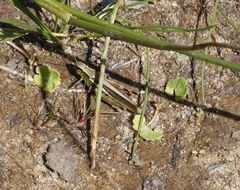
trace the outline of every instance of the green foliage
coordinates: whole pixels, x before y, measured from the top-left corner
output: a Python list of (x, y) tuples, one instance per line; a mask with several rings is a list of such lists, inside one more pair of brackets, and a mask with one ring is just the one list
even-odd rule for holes
[(19, 20), (13, 19), (1, 19), (0, 17), (0, 41), (10, 41), (28, 34), (31, 33), (35, 33), (39, 31), (40, 30), (36, 27), (32, 25), (26, 23)]
[(1, 31), (0, 29), (0, 42), (3, 41), (10, 41), (17, 38), (25, 35), (24, 33), (12, 31)]
[(41, 30), (36, 26), (31, 25), (20, 20), (16, 19), (5, 19), (1, 18), (0, 21), (0, 25), (1, 23), (3, 24), (11, 26), (9, 27), (14, 27), (18, 29), (21, 29), (27, 32), (37, 32)]
[(121, 26), (117, 24), (112, 24), (106, 21), (97, 18), (65, 5), (57, 1), (51, 0), (32, 0), (36, 3), (47, 10), (63, 20), (69, 25), (78, 26), (91, 32), (94, 32), (100, 35), (111, 37), (113, 39), (119, 40), (143, 46), (167, 51), (171, 50), (194, 58), (211, 63), (225, 67), (236, 71), (240, 71), (240, 65), (236, 64), (205, 54), (195, 51), (196, 50), (211, 46), (229, 48), (237, 50), (240, 50), (240, 47), (228, 44), (216, 43), (211, 43), (197, 44), (193, 47), (194, 46), (187, 46), (183, 45), (175, 44), (165, 41), (153, 36), (145, 35), (140, 32), (136, 32), (126, 27)]
[(136, 114), (134, 117), (133, 122), (133, 126), (134, 130), (138, 131), (139, 134), (140, 136), (146, 140), (153, 141), (159, 139), (161, 139), (163, 136), (163, 130), (159, 129), (152, 130), (152, 129), (148, 127), (145, 123), (145, 118), (143, 118), (143, 122), (141, 128), (140, 126), (141, 131), (139, 131), (137, 130), (139, 129), (140, 119), (141, 114), (140, 116), (140, 114)]
[(139, 24), (134, 26), (130, 26), (127, 28), (134, 29), (145, 30), (152, 31), (169, 32), (197, 32), (202, 31), (209, 30), (214, 27), (215, 27), (215, 25), (209, 26), (204, 28), (194, 29), (183, 28), (171, 26), (159, 25), (139, 25)]
[(61, 42), (54, 36), (49, 28), (37, 17), (23, 4), (22, 3), (20, 0), (11, 0), (12, 3), (26, 15), (38, 26), (39, 30), (39, 32), (47, 38), (51, 40), (56, 43), (56, 44), (61, 45)]
[(46, 91), (53, 92), (57, 87), (60, 83), (60, 76), (59, 72), (54, 69), (52, 69), (48, 66), (38, 66), (36, 69), (36, 75), (34, 75), (34, 83), (39, 86), (43, 88)]
[(167, 83), (165, 90), (165, 91), (167, 94), (175, 96), (177, 100), (180, 100), (185, 98), (187, 93), (187, 81), (182, 77), (177, 77), (177, 78), (169, 80)]

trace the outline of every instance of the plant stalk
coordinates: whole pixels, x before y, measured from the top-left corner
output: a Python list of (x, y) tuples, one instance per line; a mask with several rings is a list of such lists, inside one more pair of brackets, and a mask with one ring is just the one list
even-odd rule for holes
[[(240, 65), (229, 62), (215, 57), (191, 50), (202, 49), (210, 46), (232, 48), (240, 51), (240, 47), (228, 45), (229, 44), (222, 44), (210, 43), (198, 44), (194, 46), (189, 46), (174, 44), (167, 42), (155, 37), (151, 36), (144, 35), (140, 33), (131, 30), (116, 24), (112, 24), (103, 20), (94, 17), (87, 14), (81, 12), (65, 5), (53, 0), (32, 0), (49, 11), (54, 14), (65, 20), (64, 21), (76, 26), (78, 26), (87, 30), (93, 32), (100, 34), (104, 36), (108, 36), (114, 39), (124, 41), (138, 45), (142, 45), (143, 46), (161, 50), (173, 51), (204, 61), (214, 64), (222, 66), (236, 71), (240, 71)], [(67, 15), (63, 16), (59, 9), (63, 9), (63, 11), (70, 13), (72, 16)], [(57, 7), (55, 11), (53, 5)]]
[[(208, 37), (207, 41), (210, 42), (211, 40), (211, 36), (216, 27), (216, 13), (219, 2), (219, 0), (216, 0), (215, 4), (212, 11), (212, 17), (210, 23), (210, 25), (214, 25), (214, 27), (210, 29), (208, 33)], [(205, 101), (205, 62), (203, 62), (201, 70), (201, 84), (202, 100), (204, 104)], [(208, 52), (208, 47), (206, 47), (204, 53), (207, 54)]]
[(150, 61), (150, 48), (147, 48), (147, 63), (146, 80), (146, 86), (144, 96), (144, 100), (139, 121), (138, 130), (136, 133), (136, 134), (132, 150), (131, 159), (132, 160), (136, 159), (135, 158), (137, 148), (139, 141), (140, 135), (139, 135), (141, 131), (143, 124), (144, 126), (143, 120), (144, 122), (144, 117), (148, 102), (149, 85), (150, 79)]
[[(91, 167), (92, 169), (95, 168), (96, 164), (96, 153), (97, 139), (99, 127), (99, 120), (100, 110), (102, 95), (103, 86), (105, 74), (106, 65), (107, 61), (109, 47), (110, 41), (110, 37), (106, 37), (106, 40), (105, 40), (103, 53), (101, 59), (100, 76), (98, 86), (96, 101), (96, 106), (95, 113), (93, 130), (91, 142), (91, 150), (90, 154), (91, 162)], [(115, 5), (113, 9), (113, 10), (110, 22), (114, 24), (115, 20), (118, 9), (120, 6), (123, 0), (118, 0)]]

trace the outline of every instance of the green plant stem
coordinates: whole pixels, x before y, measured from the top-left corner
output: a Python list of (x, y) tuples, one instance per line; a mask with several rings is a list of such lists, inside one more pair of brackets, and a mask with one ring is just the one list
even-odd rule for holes
[[(99, 125), (99, 118), (100, 110), (102, 95), (103, 85), (105, 74), (106, 65), (109, 47), (110, 41), (110, 37), (106, 37), (106, 40), (105, 40), (103, 53), (101, 59), (101, 63), (99, 80), (97, 92), (96, 103), (95, 115), (94, 120), (93, 132), (92, 136), (91, 145), (91, 154), (90, 152), (91, 160), (91, 168), (95, 168), (96, 164), (96, 148), (97, 140)], [(118, 9), (120, 6), (123, 0), (118, 0), (115, 5), (113, 9), (113, 10), (110, 22), (113, 23), (114, 23)]]
[[(217, 21), (216, 15), (217, 9), (219, 2), (219, 0), (216, 0), (215, 4), (212, 11), (212, 17), (210, 23), (210, 25), (214, 25), (214, 27), (210, 29), (208, 33), (208, 37), (207, 41), (210, 42), (211, 40), (211, 36), (216, 27)], [(201, 84), (202, 100), (204, 104), (205, 101), (205, 62), (203, 62), (201, 70)], [(205, 50), (205, 54), (209, 53), (208, 52), (208, 47), (206, 47)]]
[(35, 22), (41, 30), (40, 30), (43, 35), (50, 39), (58, 45), (60, 46), (61, 44), (61, 42), (53, 35), (48, 27), (39, 20), (40, 19), (36, 17), (32, 12), (28, 10), (29, 9), (18, 0), (11, 0), (18, 9), (19, 9), (28, 16), (31, 20)]
[(135, 6), (140, 5), (151, 3), (153, 3), (153, 1), (151, 0), (143, 0), (141, 1), (137, 1), (132, 3), (128, 3), (128, 4), (123, 7), (125, 8), (130, 8)]
[(135, 22), (126, 18), (119, 17), (115, 19), (118, 21), (122, 21), (128, 24), (127, 28), (132, 29), (136, 29), (145, 31), (151, 31), (168, 32), (187, 32), (198, 32), (202, 31), (209, 30), (214, 27), (215, 27), (215, 25), (207, 26), (209, 27), (195, 29), (183, 28), (171, 26), (163, 25), (143, 25)]
[(71, 6), (71, 0), (66, 0), (66, 4), (69, 6)]
[(89, 5), (91, 12), (92, 15), (95, 15), (95, 12), (93, 8), (92, 0), (89, 0)]
[(146, 86), (144, 96), (144, 100), (143, 104), (139, 121), (138, 130), (136, 133), (136, 135), (133, 146), (131, 156), (131, 160), (134, 160), (135, 158), (137, 148), (139, 141), (140, 135), (139, 135), (143, 125), (144, 125), (143, 120), (144, 122), (144, 117), (148, 102), (149, 85), (150, 79), (150, 61), (150, 48), (147, 48), (147, 63), (146, 80)]
[(85, 39), (96, 39), (102, 37), (101, 35), (95, 34), (88, 34), (84, 35), (81, 34), (74, 36), (71, 37), (71, 41), (74, 40), (72, 41), (77, 41)]
[[(74, 25), (76, 25), (84, 28), (90, 31), (94, 31), (105, 36), (109, 36), (115, 39), (128, 42), (147, 47), (151, 47), (155, 49), (166, 50), (170, 50), (170, 47), (172, 50), (172, 44), (171, 47), (168, 45), (163, 45), (160, 43), (158, 43), (159, 38), (150, 38), (143, 35), (130, 30), (131, 32), (130, 36), (129, 37), (126, 31), (126, 33), (122, 32), (121, 33), (117, 31), (113, 30), (110, 29), (110, 30), (105, 27), (86, 22), (78, 19), (71, 18), (69, 22)], [(219, 59), (215, 57), (198, 52), (194, 51), (176, 50), (175, 49), (176, 52), (204, 61), (218, 65), (237, 71), (240, 71), (240, 65), (236, 64), (223, 60)], [(202, 47), (205, 48), (206, 46)]]
[[(119, 25), (111, 25), (111, 29), (106, 26), (93, 23), (72, 17), (71, 17), (69, 21), (69, 24), (75, 25), (85, 29), (92, 32), (95, 32), (104, 36), (108, 36), (114, 39), (128, 42), (143, 46), (161, 50), (171, 51), (175, 51), (187, 55), (189, 51), (203, 49), (210, 46), (215, 47), (220, 47), (233, 49), (240, 50), (240, 47), (229, 45), (231, 44), (219, 43), (208, 43), (198, 44), (193, 46), (189, 46), (174, 44), (169, 43), (158, 38), (152, 36), (148, 36), (138, 32), (136, 32), (127, 28), (125, 28)], [(204, 54), (199, 53), (199, 54), (201, 58)], [(193, 56), (197, 53), (193, 54), (189, 54), (189, 55)]]
[[(234, 46), (228, 45), (230, 44), (210, 43), (198, 44), (194, 46), (189, 46), (174, 44), (161, 40), (158, 38), (151, 36), (144, 35), (140, 33), (131, 30), (116, 24), (112, 24), (79, 11), (53, 0), (32, 0), (49, 11), (57, 15), (70, 24), (86, 29), (86, 30), (100, 34), (104, 36), (108, 36), (114, 39), (124, 41), (151, 48), (170, 51), (170, 50), (204, 61), (225, 67), (236, 71), (240, 71), (240, 65), (236, 64), (211, 56), (198, 52), (190, 50), (202, 49), (208, 47), (208, 46), (232, 48), (238, 50), (240, 47)], [(62, 14), (64, 11), (69, 13), (74, 16)], [(59, 9), (63, 9), (63, 11), (59, 13)]]
[(158, 25), (142, 25), (136, 24), (138, 25), (128, 26), (128, 28), (133, 29), (143, 30), (144, 32), (144, 30), (151, 31), (168, 32), (196, 32), (208, 30), (216, 26), (210, 26), (203, 28), (194, 29), (182, 28), (172, 26)]
[[(240, 50), (240, 47), (233, 46), (228, 44), (220, 43), (209, 43), (199, 44), (192, 46), (181, 45), (177, 44), (173, 44), (168, 42), (152, 36), (150, 37), (137, 32), (135, 32), (129, 29), (116, 24), (113, 24), (103, 20), (99, 19), (87, 14), (83, 13), (65, 5), (57, 2), (55, 2), (59, 7), (57, 8), (61, 8), (70, 13), (79, 19), (75, 19), (72, 17), (70, 17), (66, 20), (69, 21), (71, 25), (72, 23), (70, 22), (77, 22), (76, 20), (80, 21), (78, 26), (79, 26), (87, 30), (101, 34), (105, 36), (108, 36), (114, 39), (125, 41), (136, 44), (157, 49), (166, 50), (174, 50), (172, 51), (181, 50), (186, 50), (184, 51), (191, 50), (195, 50), (202, 49), (209, 46), (220, 47), (230, 48), (233, 49)], [(40, 0), (33, 0), (35, 1), (41, 5)], [(53, 14), (59, 14), (56, 10)], [(44, 8), (49, 9), (45, 4)], [(48, 0), (41, 0), (44, 1), (50, 1)], [(42, 6), (44, 5), (43, 3)]]
[[(154, 37), (150, 37), (142, 34), (123, 27), (118, 25), (107, 22), (84, 13), (83, 13), (65, 5), (53, 0), (32, 0), (49, 11), (57, 15), (70, 24), (81, 27), (89, 31), (98, 33), (104, 36), (108, 36), (114, 39), (128, 42), (147, 47), (163, 50), (172, 50), (185, 55), (204, 61), (225, 67), (236, 71), (240, 71), (240, 64), (234, 64), (230, 62), (216, 58), (216, 57), (211, 56), (198, 52), (194, 51), (190, 51), (190, 50), (203, 48), (207, 47), (211, 45), (216, 46), (216, 44), (212, 43), (199, 44), (195, 46), (186, 46), (171, 44), (158, 38)], [(65, 12), (74, 15), (66, 15)], [(63, 9), (63, 11), (59, 11), (59, 9)], [(239, 46), (234, 48), (239, 49)], [(221, 44), (224, 46), (227, 44)], [(74, 18), (73, 16), (78, 17)]]

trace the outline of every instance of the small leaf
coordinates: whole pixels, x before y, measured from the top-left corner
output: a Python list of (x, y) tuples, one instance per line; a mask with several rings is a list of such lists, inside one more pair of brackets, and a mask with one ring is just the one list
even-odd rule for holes
[(11, 2), (27, 16), (37, 25), (37, 28), (39, 28), (39, 32), (41, 32), (46, 38), (50, 39), (54, 42), (59, 45), (61, 45), (61, 42), (57, 39), (59, 38), (55, 37), (49, 28), (36, 16), (20, 1), (18, 0), (12, 0)]
[(187, 81), (182, 77), (177, 77), (177, 78), (169, 80), (167, 83), (165, 90), (166, 93), (170, 95), (174, 95), (178, 101), (179, 100), (180, 100), (185, 98), (187, 93)]
[[(5, 25), (9, 25), (11, 29), (12, 28), (21, 29), (25, 31), (26, 31), (26, 35), (27, 33), (28, 32), (32, 32), (35, 33), (39, 31), (39, 28), (37, 26), (31, 25), (20, 20), (16, 19), (8, 19), (0, 18), (0, 27), (5, 24)], [(7, 28), (9, 28), (8, 26)]]
[(0, 18), (0, 41), (8, 41), (21, 37), (30, 33), (35, 33), (39, 30), (38, 29), (37, 27), (26, 23), (19, 20), (13, 19), (4, 19)]
[(36, 73), (38, 73), (34, 75), (34, 80), (35, 84), (41, 87), (46, 91), (53, 92), (57, 87), (60, 83), (60, 76), (59, 72), (54, 69), (52, 69), (48, 66), (38, 66), (36, 69)]
[(14, 31), (2, 31), (0, 28), (0, 42), (3, 41), (10, 41), (19, 37), (21, 37), (27, 34), (25, 33)]
[[(133, 126), (134, 130), (138, 131), (138, 128), (140, 127), (138, 127), (140, 119), (140, 114), (135, 114), (134, 118), (133, 119)], [(145, 123), (145, 118), (143, 118), (143, 123)]]
[[(139, 133), (140, 136), (146, 140), (153, 141), (159, 139), (161, 139), (163, 136), (163, 130), (159, 129), (157, 129), (153, 130), (148, 127), (145, 123), (145, 118), (143, 118), (143, 123), (141, 127), (140, 126), (141, 131)], [(137, 132), (139, 128), (140, 127), (138, 127), (140, 119), (140, 115), (138, 114), (137, 113), (134, 117), (133, 122), (133, 127)]]

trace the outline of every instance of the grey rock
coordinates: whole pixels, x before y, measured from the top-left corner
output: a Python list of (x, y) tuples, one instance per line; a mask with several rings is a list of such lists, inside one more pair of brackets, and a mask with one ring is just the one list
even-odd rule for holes
[(146, 190), (161, 190), (163, 189), (163, 185), (161, 179), (157, 176), (150, 176), (146, 178), (143, 183), (143, 189)]
[(240, 140), (240, 130), (236, 131), (233, 131), (231, 137), (235, 139)]
[(73, 152), (73, 148), (67, 144), (64, 140), (60, 140), (60, 141), (50, 144), (48, 148), (48, 151), (45, 156), (45, 165), (52, 170), (56, 172), (60, 175), (60, 177), (66, 180), (67, 181), (73, 182), (76, 181), (77, 177), (75, 174), (75, 170), (76, 170), (79, 164), (79, 156), (77, 155)]

